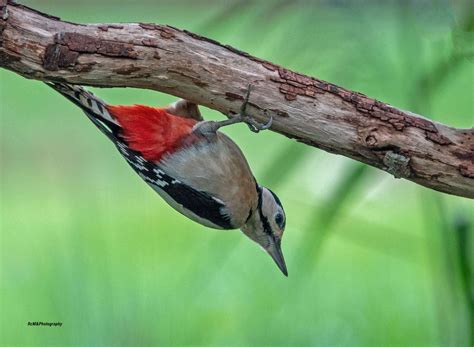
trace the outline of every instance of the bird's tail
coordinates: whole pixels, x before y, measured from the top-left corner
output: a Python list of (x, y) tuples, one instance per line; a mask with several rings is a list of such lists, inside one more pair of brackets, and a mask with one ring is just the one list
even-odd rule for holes
[(114, 142), (116, 142), (120, 127), (116, 120), (112, 117), (107, 108), (107, 104), (102, 100), (82, 87), (77, 85), (72, 85), (64, 83), (55, 83), (44, 82), (49, 86), (61, 94), (69, 100), (81, 108), (90, 120), (110, 139)]

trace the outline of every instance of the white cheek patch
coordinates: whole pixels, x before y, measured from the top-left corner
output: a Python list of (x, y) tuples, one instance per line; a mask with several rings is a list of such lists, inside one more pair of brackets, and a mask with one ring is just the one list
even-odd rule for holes
[(262, 212), (267, 218), (272, 230), (273, 234), (278, 237), (282, 236), (283, 232), (282, 228), (277, 224), (275, 219), (278, 214), (281, 214), (283, 218), (283, 226), (285, 221), (286, 216), (281, 206), (277, 201), (278, 198), (268, 189), (262, 186)]

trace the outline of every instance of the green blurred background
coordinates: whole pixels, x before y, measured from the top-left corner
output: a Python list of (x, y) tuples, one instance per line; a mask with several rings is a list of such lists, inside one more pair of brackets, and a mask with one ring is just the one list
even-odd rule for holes
[[(258, 180), (278, 193), (286, 208), (288, 221), (283, 244), (290, 275), (284, 278), (269, 257), (239, 233), (211, 230), (187, 220), (164, 203), (127, 165), (117, 152), (76, 107), (39, 82), (0, 69), (1, 153), (1, 240), (0, 345), (163, 346), (473, 346), (473, 201), (429, 190), (344, 158), (305, 146), (268, 131), (255, 136), (243, 124), (224, 129), (244, 150)], [(453, 126), (468, 128), (474, 125), (474, 12), (471, 2), (427, 1), (386, 2), (338, 1), (114, 1), (27, 1), (21, 3), (74, 22), (158, 22), (188, 29), (306, 74), (313, 75)], [(93, 89), (110, 103), (164, 105), (175, 99), (167, 95), (138, 89)], [(27, 327), (27, 321), (62, 321), (62, 328)], [(215, 111), (203, 110), (207, 118), (221, 118)]]

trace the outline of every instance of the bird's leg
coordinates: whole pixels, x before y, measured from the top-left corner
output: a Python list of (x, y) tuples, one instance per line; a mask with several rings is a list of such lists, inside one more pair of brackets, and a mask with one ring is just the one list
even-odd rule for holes
[[(245, 97), (244, 101), (240, 107), (240, 112), (237, 114), (232, 116), (231, 120), (235, 121), (230, 124), (239, 123), (241, 122), (247, 124), (250, 130), (257, 134), (260, 131), (268, 129), (272, 126), (273, 119), (271, 116), (266, 124), (259, 123), (254, 119), (247, 114), (247, 106), (249, 102), (250, 97), (250, 93), (252, 90), (252, 86), (253, 85), (249, 84)], [(228, 124), (224, 124), (221, 126), (228, 125)]]
[(269, 120), (266, 124), (259, 123), (254, 119), (246, 113), (246, 109), (249, 102), (249, 99), (252, 88), (252, 86), (250, 83), (248, 86), (246, 95), (244, 101), (241, 106), (240, 111), (237, 115), (233, 115), (231, 119), (237, 119), (236, 123), (237, 122), (241, 122), (246, 123), (249, 128), (252, 132), (258, 133), (260, 131), (268, 129), (272, 124), (273, 119), (271, 116)]
[(197, 124), (195, 128), (199, 132), (204, 135), (211, 135), (216, 133), (219, 128), (229, 125), (243, 122), (247, 124), (247, 125), (251, 131), (257, 133), (261, 131), (270, 128), (273, 120), (272, 116), (266, 124), (259, 123), (245, 112), (249, 101), (250, 94), (252, 87), (249, 83), (246, 95), (244, 101), (241, 106), (239, 114), (230, 115), (229, 119), (221, 121), (205, 121)]

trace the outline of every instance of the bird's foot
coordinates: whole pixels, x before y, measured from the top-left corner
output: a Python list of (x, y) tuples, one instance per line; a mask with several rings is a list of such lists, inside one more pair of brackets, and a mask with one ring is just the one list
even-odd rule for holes
[(246, 111), (249, 103), (250, 94), (253, 87), (250, 83), (248, 86), (246, 95), (240, 109), (240, 112), (236, 115), (235, 115), (230, 119), (236, 119), (236, 123), (241, 122), (245, 123), (251, 131), (257, 133), (263, 130), (265, 130), (271, 127), (273, 120), (272, 116), (267, 123), (261, 123), (257, 122), (254, 118), (248, 115)]
[(269, 122), (265, 123), (260, 123), (250, 116), (246, 115), (237, 114), (230, 119), (236, 119), (235, 123), (241, 122), (246, 124), (251, 131), (257, 133), (263, 130), (265, 130), (271, 127), (273, 120), (272, 116), (270, 116)]
[(245, 98), (243, 103), (238, 114), (229, 115), (229, 119), (221, 121), (204, 121), (199, 123), (195, 126), (195, 130), (205, 136), (215, 135), (218, 129), (224, 126), (239, 123), (245, 123), (249, 128), (253, 132), (257, 133), (263, 130), (265, 130), (271, 127), (273, 120), (271, 116), (267, 123), (260, 123), (246, 113), (247, 106), (249, 103), (250, 93), (253, 86), (249, 84)]

